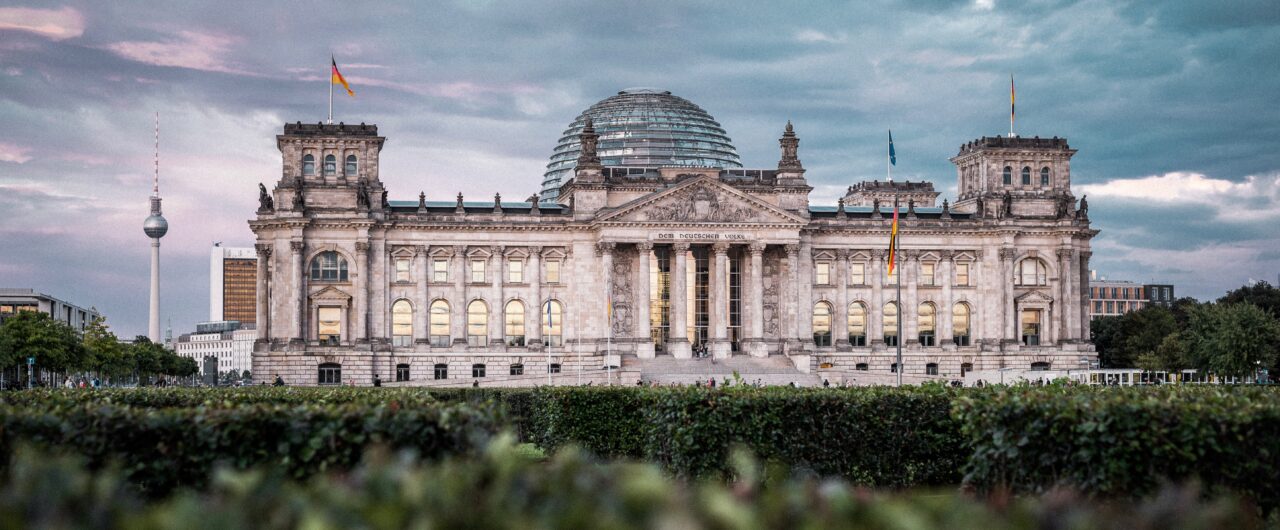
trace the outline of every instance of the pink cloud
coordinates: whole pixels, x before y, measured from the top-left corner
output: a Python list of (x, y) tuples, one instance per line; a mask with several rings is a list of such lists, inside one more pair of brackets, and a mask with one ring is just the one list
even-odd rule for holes
[(32, 159), (28, 154), (31, 150), (30, 148), (19, 146), (13, 144), (0, 142), (0, 162), (9, 162), (21, 164), (28, 162)]
[(180, 31), (170, 39), (163, 41), (127, 41), (108, 44), (105, 48), (127, 59), (159, 66), (186, 68), (198, 70), (243, 75), (260, 75), (245, 70), (227, 61), (227, 55), (240, 39), (231, 36), (191, 31)]
[(0, 30), (14, 30), (32, 33), (57, 41), (81, 36), (85, 28), (84, 19), (80, 12), (70, 7), (64, 7), (60, 9), (12, 8), (0, 8)]

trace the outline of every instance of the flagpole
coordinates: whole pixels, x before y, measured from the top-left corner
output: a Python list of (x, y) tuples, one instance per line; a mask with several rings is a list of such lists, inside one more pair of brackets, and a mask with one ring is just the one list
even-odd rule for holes
[[(548, 386), (552, 386), (551, 365), (552, 358), (551, 353), (551, 346), (550, 333), (553, 328), (551, 308), (551, 304), (549, 300), (547, 303), (547, 319), (548, 333), (543, 336), (544, 347), (546, 350), (547, 364), (547, 382)], [(552, 299), (554, 299), (554, 292), (552, 292)]]
[[(896, 350), (896, 358), (897, 370), (896, 372), (897, 386), (901, 388), (902, 382), (902, 376), (904, 369), (902, 355), (902, 344), (903, 340), (902, 329), (902, 324), (904, 313), (901, 303), (901, 278), (902, 276), (901, 267), (898, 267), (898, 273), (895, 278), (896, 288), (896, 298), (895, 303), (897, 311), (896, 326), (897, 339)], [(895, 252), (900, 252), (900, 247), (897, 241), (897, 236), (893, 235), (893, 244)], [(898, 204), (897, 191), (895, 188), (895, 217), (897, 217), (897, 208)], [(899, 226), (899, 233), (901, 230), (901, 226)], [(901, 219), (897, 222), (901, 223)]]
[(605, 358), (606, 368), (606, 375), (607, 385), (612, 386), (612, 377), (610, 360), (611, 354), (611, 348), (612, 328), (611, 324), (612, 316), (612, 307), (611, 300), (607, 300), (608, 308), (606, 320), (607, 336), (606, 359)]
[(1010, 124), (1010, 128), (1009, 137), (1013, 139), (1014, 135), (1015, 104), (1015, 100), (1014, 79), (1011, 73), (1011, 101)]
[(329, 85), (329, 99), (328, 118), (327, 123), (332, 125), (333, 121), (333, 91), (332, 72), (329, 77), (331, 77)]

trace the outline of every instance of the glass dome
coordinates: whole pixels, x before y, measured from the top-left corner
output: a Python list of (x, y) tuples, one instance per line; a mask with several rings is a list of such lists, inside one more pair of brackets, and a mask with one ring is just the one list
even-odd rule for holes
[(599, 136), (598, 155), (603, 165), (651, 167), (668, 166), (697, 166), (727, 168), (741, 168), (740, 159), (730, 139), (717, 121), (700, 107), (667, 91), (649, 88), (630, 88), (594, 104), (575, 119), (562, 134), (548, 164), (543, 182), (541, 196), (552, 201), (562, 184), (571, 179), (580, 151), (579, 135), (589, 115)]

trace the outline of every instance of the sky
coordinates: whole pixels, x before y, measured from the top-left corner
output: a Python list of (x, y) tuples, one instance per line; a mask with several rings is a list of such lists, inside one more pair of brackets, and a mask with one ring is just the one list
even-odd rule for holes
[(335, 121), (374, 123), (387, 139), (380, 173), (394, 200), (413, 200), (421, 189), (434, 201), (455, 196), (523, 198), (538, 191), (545, 165), (561, 131), (590, 104), (631, 86), (660, 87), (699, 104), (726, 128), (746, 167), (773, 168), (779, 156), (777, 139), (788, 119), (795, 124), (814, 204), (830, 205), (856, 180), (883, 178), (886, 129), (894, 130), (898, 179), (931, 180), (954, 200), (957, 176), (948, 160), (966, 140), (1008, 133), (1008, 76), (1017, 76), (1018, 135), (1066, 137), (1078, 153), (1071, 164), (1074, 192), (1088, 195), (1094, 228), (1092, 267), (1108, 279), (1175, 284), (1179, 295), (1210, 299), (1258, 278), (1275, 283), (1280, 270), (1280, 14), (1273, 0), (1193, 1), (977, 1), (757, 2), (504, 2), (480, 0), (413, 4), (393, 2), (55, 2), (0, 7), (0, 286), (29, 287), (102, 312), (119, 336), (146, 334), (150, 246), (141, 229), (152, 187), (155, 115), (161, 117), (160, 185), (170, 229), (162, 244), (162, 317), (179, 334), (208, 319), (209, 246), (252, 246), (247, 220), (255, 214), (258, 182), (271, 186), (280, 178), (281, 160), (273, 139), (287, 121), (317, 122), (327, 117), (329, 56), (333, 54), (358, 96), (334, 95)]

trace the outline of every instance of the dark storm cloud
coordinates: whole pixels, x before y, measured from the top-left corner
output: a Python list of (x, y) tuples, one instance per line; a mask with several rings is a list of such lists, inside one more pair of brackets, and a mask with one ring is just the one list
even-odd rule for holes
[[(830, 203), (849, 183), (883, 176), (885, 129), (893, 128), (899, 156), (898, 178), (934, 180), (940, 189), (954, 189), (954, 170), (947, 161), (962, 143), (980, 136), (1007, 133), (1008, 75), (1018, 76), (1019, 134), (1067, 137), (1079, 153), (1073, 162), (1074, 184), (1090, 193), (1099, 236), (1093, 262), (1111, 277), (1176, 281), (1183, 293), (1204, 297), (1279, 268), (1273, 210), (1280, 208), (1280, 112), (1274, 101), (1280, 82), (1280, 13), (1269, 0), (1233, 2), (973, 1), (798, 3), (776, 2), (459, 2), (361, 6), (346, 2), (271, 5), (254, 2), (183, 3), (75, 2), (32, 6), (21, 16), (44, 23), (38, 30), (0, 7), (0, 121), (0, 206), (12, 212), (0, 234), (5, 283), (28, 285), (101, 307), (127, 335), (144, 330), (146, 243), (140, 231), (150, 185), (153, 111), (162, 113), (162, 188), (172, 230), (165, 240), (165, 305), (180, 331), (204, 318), (208, 243), (247, 245), (257, 182), (273, 183), (280, 173), (274, 137), (283, 121), (321, 121), (327, 109), (327, 57), (333, 52), (359, 96), (335, 96), (337, 120), (376, 123), (389, 140), (382, 159), (383, 176), (395, 199), (426, 190), (434, 198), (526, 195), (536, 190), (548, 155), (565, 125), (590, 104), (628, 86), (659, 86), (694, 101), (722, 122), (748, 166), (767, 167), (778, 160), (776, 139), (788, 118), (796, 124), (815, 202)], [(1211, 260), (1226, 256), (1238, 261), (1237, 270), (1224, 271)]]

